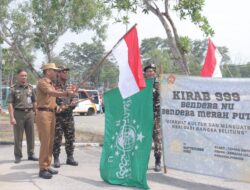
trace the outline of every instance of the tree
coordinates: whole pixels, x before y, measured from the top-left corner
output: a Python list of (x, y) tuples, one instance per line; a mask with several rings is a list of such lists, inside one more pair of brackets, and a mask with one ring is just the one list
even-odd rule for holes
[[(169, 48), (166, 40), (159, 37), (155, 37), (153, 38), (143, 39), (140, 48), (142, 56), (144, 66), (151, 64), (154, 64), (158, 67), (156, 68), (160, 68), (160, 65), (162, 65), (162, 72), (171, 72), (173, 68), (172, 69), (170, 65)], [(158, 72), (160, 72), (159, 69)]]
[[(159, 37), (153, 37), (155, 38), (150, 38), (142, 40), (141, 47), (141, 52), (143, 60), (144, 65), (147, 65), (151, 63), (156, 64), (156, 65), (159, 69), (161, 64), (164, 73), (168, 72), (175, 73), (181, 73), (179, 69), (179, 68), (174, 65), (170, 64), (169, 47), (166, 40)], [(190, 45), (190, 49), (188, 55), (187, 53), (187, 58), (189, 63), (189, 67), (190, 75), (194, 75), (198, 76), (200, 75), (200, 71), (207, 51), (207, 39), (201, 40), (196, 40), (186, 39), (191, 42)], [(227, 47), (223, 46), (219, 46), (218, 49), (222, 57), (222, 61), (221, 64), (223, 68), (223, 70), (228, 77), (229, 74), (229, 67), (225, 67), (231, 62), (230, 56), (228, 55), (229, 51)]]
[(223, 65), (222, 69), (223, 77), (232, 78), (230, 77), (243, 78), (249, 78), (250, 76), (250, 64), (249, 62), (246, 64), (242, 64), (238, 65), (234, 64), (227, 64)]
[(221, 64), (221, 65), (228, 64), (231, 62), (231, 59), (229, 55), (228, 56), (229, 52), (229, 49), (227, 47), (223, 46), (218, 46), (218, 48), (217, 46), (218, 50), (222, 57)]
[[(155, 38), (150, 38), (142, 40), (141, 47), (141, 51), (144, 65), (147, 65), (151, 63), (156, 64), (157, 68), (162, 68), (162, 72), (165, 73), (181, 73), (180, 68), (174, 65), (170, 64), (170, 49), (167, 43), (167, 40), (159, 37), (153, 37)], [(199, 75), (201, 68), (200, 62), (198, 62), (192, 58), (194, 57), (192, 56), (188, 56), (190, 75)], [(194, 47), (192, 43), (190, 52), (195, 51), (191, 48)], [(161, 65), (162, 67), (159, 66)], [(159, 69), (158, 70), (159, 73)]]
[[(191, 55), (193, 55), (198, 64), (199, 62), (201, 65), (204, 60), (206, 55), (208, 43), (208, 40), (206, 39), (202, 39), (204, 40), (194, 40), (191, 44)], [(222, 57), (221, 63), (220, 63), (221, 65), (228, 64), (231, 62), (231, 59), (229, 55), (229, 49), (225, 46), (217, 46), (217, 48), (219, 52)]]
[(206, 39), (202, 39), (204, 40), (196, 40), (192, 41), (191, 46), (190, 56), (192, 57), (193, 61), (197, 63), (202, 64), (203, 60), (204, 61), (206, 54), (208, 42), (207, 42), (208, 40)]
[(109, 15), (109, 11), (105, 7), (101, 1), (97, 0), (36, 0), (32, 0), (32, 15), (34, 23), (34, 41), (37, 48), (42, 50), (47, 56), (48, 62), (50, 62), (53, 55), (53, 49), (60, 36), (62, 36), (66, 31), (70, 30), (77, 33), (82, 31), (86, 29), (90, 29), (95, 30), (99, 37), (103, 39), (105, 36), (105, 26), (102, 22), (103, 17)]
[(174, 10), (178, 15), (181, 20), (190, 18), (191, 22), (198, 26), (200, 29), (206, 36), (215, 34), (213, 30), (210, 26), (206, 17), (202, 16), (201, 12), (204, 6), (205, 0), (178, 0), (174, 1), (166, 0), (161, 1), (153, 0), (112, 0), (108, 1), (113, 8), (120, 10), (131, 11), (136, 12), (138, 7), (140, 6), (143, 8), (143, 12), (146, 13), (150, 12), (157, 16), (164, 28), (167, 35), (168, 43), (170, 50), (171, 59), (173, 64), (177, 65), (181, 68), (184, 73), (189, 74), (188, 63), (186, 56), (188, 49), (188, 44), (187, 38), (180, 37), (179, 35), (171, 14), (171, 10)]
[(141, 44), (140, 51), (142, 55), (146, 54), (146, 53), (151, 51), (157, 48), (158, 49), (165, 49), (165, 50), (169, 49), (168, 45), (166, 40), (159, 37), (152, 37), (154, 38), (143, 39)]
[(3, 63), (2, 68), (3, 68), (2, 72), (3, 82), (4, 85), (11, 86), (15, 81), (15, 77), (18, 70), (18, 69), (23, 68), (27, 70), (28, 75), (28, 79), (29, 83), (34, 84), (36, 84), (36, 77), (38, 76), (31, 71), (18, 59), (14, 56), (13, 55), (13, 50), (9, 48), (3, 48), (2, 51), (3, 59)]
[[(29, 15), (29, 5), (27, 1), (23, 1), (22, 3), (15, 1), (6, 0), (2, 0), (0, 8), (0, 41), (6, 42), (4, 43), (8, 45), (9, 52), (8, 50), (8, 56), (15, 58), (15, 62), (17, 62), (21, 65), (26, 66), (37, 76), (40, 76), (35, 70), (32, 65), (33, 59), (32, 51), (33, 47), (33, 43), (31, 39), (32, 33), (30, 20), (28, 19)], [(6, 60), (6, 65), (9, 64)]]
[(111, 83), (112, 85), (116, 76), (117, 76), (118, 70), (110, 60), (106, 60), (99, 68), (99, 64), (102, 59), (105, 55), (105, 50), (104, 46), (100, 40), (95, 40), (91, 43), (83, 43), (79, 45), (74, 43), (68, 44), (64, 47), (64, 50), (60, 54), (61, 57), (63, 57), (65, 63), (71, 68), (76, 71), (71, 76), (73, 81), (79, 84), (82, 83), (87, 82), (93, 87), (97, 87), (102, 86), (101, 81), (103, 81), (110, 86)]
[(20, 1), (16, 0), (2, 0), (0, 8), (0, 41), (3, 41), (8, 44), (14, 55), (19, 62), (29, 67), (32, 72), (39, 76), (38, 72), (36, 72), (32, 65), (33, 59), (34, 47), (37, 49), (41, 49), (47, 56), (48, 61), (50, 62), (53, 56), (53, 49), (60, 36), (62, 36), (66, 31), (70, 30), (77, 33), (87, 29), (96, 31), (96, 38), (105, 39), (105, 25), (102, 21), (105, 16), (109, 16), (109, 10), (105, 8), (104, 3), (100, 0), (24, 0)]
[(100, 79), (99, 84), (104, 87), (104, 91), (105, 91), (109, 89), (117, 87), (118, 75), (119, 74), (118, 67), (111, 61), (107, 61), (102, 67), (100, 75)]
[(242, 79), (243, 78), (249, 78), (250, 76), (250, 62), (246, 63), (248, 64), (240, 65), (238, 66), (241, 74)]

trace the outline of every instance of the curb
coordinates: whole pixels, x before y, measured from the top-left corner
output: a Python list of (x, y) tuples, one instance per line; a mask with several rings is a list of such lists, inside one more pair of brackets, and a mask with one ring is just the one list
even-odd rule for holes
[[(74, 146), (77, 147), (101, 147), (104, 145), (101, 143), (82, 143), (78, 142), (80, 143), (74, 143)], [(6, 141), (0, 141), (0, 145), (14, 145), (14, 142)], [(39, 146), (40, 144), (40, 142), (39, 141), (35, 141), (35, 146)], [(24, 146), (27, 146), (27, 143), (25, 141), (21, 144)], [(64, 142), (62, 145), (64, 146)]]
[(14, 145), (14, 142), (4, 141), (0, 141), (0, 145)]

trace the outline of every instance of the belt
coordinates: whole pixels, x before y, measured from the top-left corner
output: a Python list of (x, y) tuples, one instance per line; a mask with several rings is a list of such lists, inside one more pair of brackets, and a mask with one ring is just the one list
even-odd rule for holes
[(17, 111), (29, 112), (34, 109), (32, 108), (15, 108), (16, 112)]
[(37, 108), (38, 111), (45, 111), (50, 112), (54, 112), (56, 110), (49, 108)]

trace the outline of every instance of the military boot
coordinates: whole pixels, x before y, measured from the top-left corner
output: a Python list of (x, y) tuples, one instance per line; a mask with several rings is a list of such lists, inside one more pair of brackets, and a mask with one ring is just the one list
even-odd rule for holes
[(56, 168), (60, 168), (60, 161), (58, 156), (55, 156), (54, 159), (54, 167)]
[(68, 156), (66, 162), (66, 164), (74, 166), (78, 166), (78, 162), (74, 160), (74, 157), (72, 156)]
[(154, 168), (155, 172), (160, 172), (161, 170), (161, 158), (160, 157), (156, 157), (155, 164), (155, 170)]

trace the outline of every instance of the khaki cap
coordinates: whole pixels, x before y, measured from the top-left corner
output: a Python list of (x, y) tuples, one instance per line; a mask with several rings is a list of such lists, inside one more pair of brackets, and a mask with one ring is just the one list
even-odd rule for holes
[(41, 69), (44, 70), (50, 69), (57, 70), (61, 70), (57, 67), (56, 67), (55, 63), (46, 63), (48, 64), (44, 64)]

